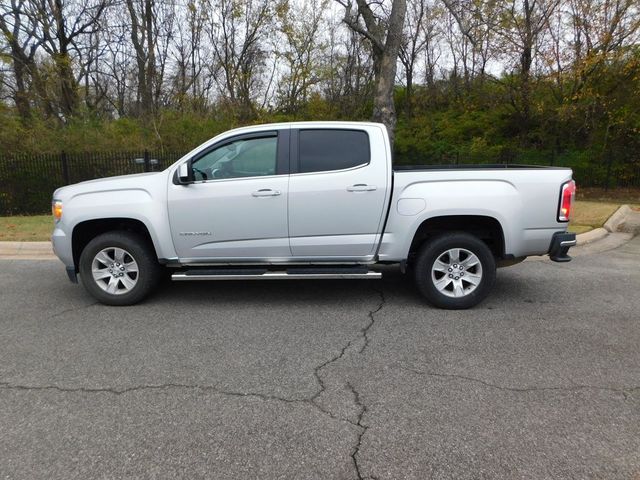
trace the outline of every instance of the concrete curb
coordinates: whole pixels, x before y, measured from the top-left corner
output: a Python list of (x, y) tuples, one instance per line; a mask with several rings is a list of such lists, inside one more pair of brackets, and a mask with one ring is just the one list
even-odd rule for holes
[(633, 209), (628, 205), (622, 205), (604, 224), (605, 229), (610, 232), (617, 232), (630, 233), (635, 235), (640, 234), (640, 212)]
[(596, 229), (580, 234), (576, 235), (577, 244), (578, 246), (583, 245), (589, 244), (603, 239), (608, 236), (609, 232), (604, 228), (596, 228)]
[(46, 260), (56, 258), (53, 252), (52, 246), (50, 242), (18, 242), (2, 241), (0, 244), (0, 259), (37, 259)]
[(621, 205), (606, 221), (603, 227), (599, 228), (577, 235), (577, 245), (580, 246), (594, 243), (604, 239), (613, 233), (624, 233), (634, 235), (640, 234), (640, 212), (633, 209), (628, 205)]

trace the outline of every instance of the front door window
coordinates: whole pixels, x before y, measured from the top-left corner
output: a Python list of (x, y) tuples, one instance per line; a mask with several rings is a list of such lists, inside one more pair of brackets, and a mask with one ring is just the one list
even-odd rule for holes
[(196, 181), (267, 176), (276, 174), (277, 154), (277, 136), (260, 138), (241, 139), (219, 147), (205, 154), (192, 162), (194, 177)]

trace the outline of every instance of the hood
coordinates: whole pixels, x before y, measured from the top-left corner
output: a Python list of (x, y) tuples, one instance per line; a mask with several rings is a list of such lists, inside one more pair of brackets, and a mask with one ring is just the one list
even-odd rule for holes
[(151, 172), (108, 177), (90, 180), (66, 186), (56, 189), (53, 194), (53, 198), (59, 200), (64, 200), (79, 194), (113, 190), (114, 191), (134, 188), (145, 190), (147, 185), (165, 172)]
[(96, 183), (105, 182), (109, 182), (118, 181), (126, 179), (131, 179), (144, 177), (156, 175), (162, 172), (145, 172), (147, 173), (142, 173), (122, 175), (95, 179), (83, 181), (72, 185), (80, 185)]

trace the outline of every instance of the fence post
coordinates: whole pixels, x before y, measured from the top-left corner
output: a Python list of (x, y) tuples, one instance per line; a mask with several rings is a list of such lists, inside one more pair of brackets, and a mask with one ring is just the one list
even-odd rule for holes
[(612, 163), (612, 157), (610, 153), (609, 155), (607, 165), (605, 185), (605, 191), (608, 192), (609, 190), (611, 174)]
[(62, 151), (60, 155), (61, 164), (62, 168), (62, 174), (63, 180), (65, 185), (69, 185), (71, 183), (70, 180), (69, 172), (67, 155), (65, 151)]
[(145, 172), (149, 172), (151, 171), (150, 160), (149, 152), (146, 148), (144, 151), (144, 170)]

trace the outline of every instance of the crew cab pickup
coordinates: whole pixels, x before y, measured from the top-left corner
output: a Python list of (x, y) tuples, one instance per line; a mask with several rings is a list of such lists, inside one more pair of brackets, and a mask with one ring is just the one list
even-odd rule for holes
[(505, 165), (393, 167), (388, 133), (382, 124), (353, 122), (305, 122), (254, 126), (227, 131), (196, 148), (164, 171), (99, 179), (56, 189), (52, 202), (55, 224), (51, 243), (73, 282), (80, 280), (91, 295), (107, 305), (131, 305), (147, 296), (168, 268), (173, 280), (380, 279), (380, 264), (395, 264), (413, 276), (420, 292), (434, 306), (451, 309), (470, 308), (486, 298), (494, 283), (497, 267), (516, 263), (529, 255), (546, 255), (556, 262), (569, 261), (568, 249), (576, 243), (574, 234), (566, 232), (575, 191), (571, 169)]

